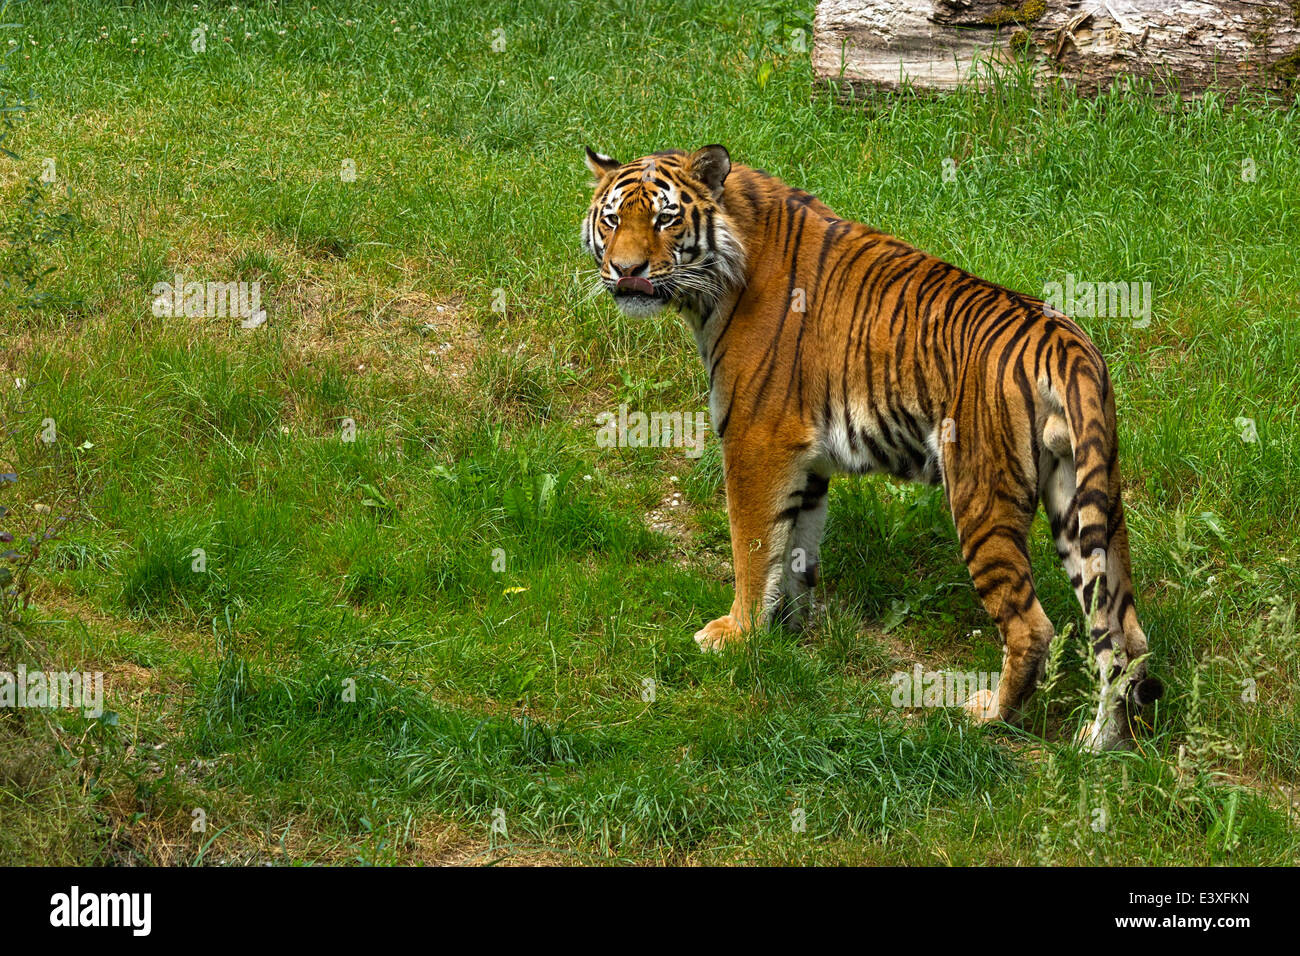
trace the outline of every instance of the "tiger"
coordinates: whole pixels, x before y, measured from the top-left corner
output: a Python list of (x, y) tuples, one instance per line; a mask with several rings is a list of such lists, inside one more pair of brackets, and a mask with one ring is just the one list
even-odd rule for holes
[(596, 263), (596, 293), (608, 292), (623, 315), (644, 318), (672, 306), (688, 323), (709, 379), (709, 416), (721, 448), (734, 577), (731, 611), (705, 624), (693, 637), (705, 652), (731, 647), (774, 621), (796, 627), (806, 618), (818, 580), (830, 480), (836, 474), (886, 473), (905, 480), (942, 485), (963, 557), (979, 598), (998, 629), (1004, 656), (996, 690), (982, 689), (963, 704), (975, 722), (1021, 723), (1024, 704), (1043, 676), (1055, 630), (1038, 599), (1030, 567), (1029, 532), (1041, 501), (1062, 563), (1088, 624), (1100, 687), (1095, 715), (1080, 730), (1079, 743), (1092, 752), (1130, 747), (1141, 710), (1163, 695), (1163, 683), (1147, 673), (1148, 640), (1137, 618), (1121, 489), (1114, 389), (1107, 362), (1080, 326), (1041, 299), (989, 282), (870, 226), (838, 216), (822, 200), (757, 168), (732, 163), (728, 149), (714, 143), (691, 152), (669, 149), (625, 163), (586, 147), (594, 194), (581, 227), (582, 245)]

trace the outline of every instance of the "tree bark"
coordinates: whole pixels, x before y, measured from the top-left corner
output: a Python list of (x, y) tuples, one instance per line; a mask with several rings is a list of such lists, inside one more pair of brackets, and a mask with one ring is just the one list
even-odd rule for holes
[(972, 65), (982, 62), (1003, 63), (1026, 57), (1035, 61), (1037, 84), (1066, 80), (1085, 95), (1094, 95), (1125, 75), (1150, 79), (1158, 90), (1178, 90), (1195, 98), (1214, 88), (1233, 100), (1242, 87), (1275, 91), (1290, 99), (1297, 88), (1300, 69), (1300, 0), (912, 0), (821, 0), (816, 11), (812, 59), (815, 75), (847, 98), (869, 90), (948, 90), (971, 78)]

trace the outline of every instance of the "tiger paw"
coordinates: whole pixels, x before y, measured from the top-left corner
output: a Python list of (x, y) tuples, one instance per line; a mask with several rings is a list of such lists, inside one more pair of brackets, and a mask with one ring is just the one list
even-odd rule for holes
[(813, 608), (813, 600), (811, 592), (804, 592), (793, 596), (783, 595), (774, 613), (773, 619), (783, 627), (794, 633), (801, 633), (810, 619)]
[(1133, 740), (1124, 733), (1121, 723), (1113, 718), (1094, 722), (1081, 728), (1076, 740), (1083, 750), (1092, 753), (1098, 753), (1133, 749)]
[(988, 689), (984, 689), (979, 691), (963, 704), (963, 708), (970, 717), (977, 723), (985, 723), (998, 720), (1000, 716), (996, 693)]
[(744, 630), (732, 615), (727, 615), (712, 621), (694, 634), (694, 640), (703, 652), (721, 651), (726, 646), (743, 642), (745, 635)]

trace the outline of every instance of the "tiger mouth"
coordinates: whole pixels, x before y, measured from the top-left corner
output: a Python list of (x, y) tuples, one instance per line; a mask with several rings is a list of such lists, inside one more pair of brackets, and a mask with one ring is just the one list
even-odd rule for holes
[(651, 281), (644, 277), (630, 277), (626, 276), (618, 279), (613, 292), (616, 298), (643, 299), (659, 299), (663, 297)]

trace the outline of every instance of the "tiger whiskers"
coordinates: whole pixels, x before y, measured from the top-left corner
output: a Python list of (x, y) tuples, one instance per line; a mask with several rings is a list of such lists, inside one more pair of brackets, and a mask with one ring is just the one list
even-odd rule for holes
[(598, 268), (575, 271), (575, 280), (581, 293), (579, 297), (579, 303), (584, 305), (594, 301), (609, 290), (600, 273)]
[(660, 283), (670, 298), (677, 298), (683, 293), (693, 293), (701, 299), (711, 304), (715, 303), (726, 295), (734, 285), (725, 275), (719, 273), (717, 266), (721, 263), (717, 257), (709, 256), (697, 263), (676, 268), (673, 273)]

